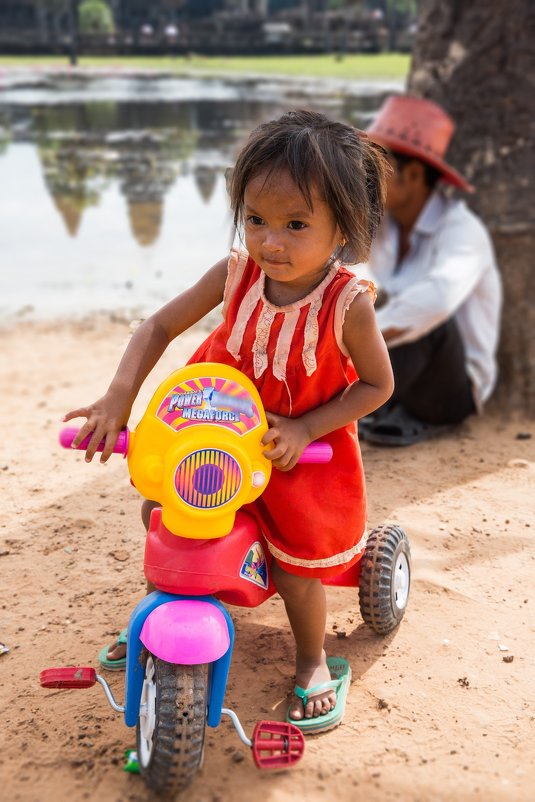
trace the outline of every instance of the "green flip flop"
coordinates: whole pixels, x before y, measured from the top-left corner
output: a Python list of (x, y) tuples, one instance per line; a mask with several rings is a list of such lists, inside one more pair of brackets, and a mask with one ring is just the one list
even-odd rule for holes
[[(107, 670), (114, 671), (121, 671), (126, 669), (126, 656), (122, 658), (113, 660), (108, 659), (107, 655), (110, 649), (110, 646), (105, 646), (99, 653), (98, 658), (101, 667)], [(120, 633), (116, 640), (117, 644), (127, 644), (127, 629), (123, 629)]]
[(302, 701), (305, 707), (309, 698), (327, 690), (334, 689), (337, 697), (335, 707), (328, 713), (315, 717), (297, 720), (290, 717), (290, 710), (288, 710), (286, 721), (296, 726), (305, 734), (313, 734), (325, 732), (337, 726), (342, 722), (351, 678), (351, 669), (347, 660), (340, 657), (329, 657), (327, 662), (332, 678), (329, 682), (322, 683), (305, 690), (296, 684), (294, 692)]

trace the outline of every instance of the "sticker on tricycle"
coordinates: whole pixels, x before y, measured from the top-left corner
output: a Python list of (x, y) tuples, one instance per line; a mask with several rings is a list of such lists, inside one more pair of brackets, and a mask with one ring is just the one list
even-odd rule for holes
[(256, 541), (250, 547), (240, 569), (240, 577), (257, 585), (262, 588), (267, 589), (268, 585), (268, 569), (266, 560), (264, 550), (260, 542)]
[(172, 389), (161, 402), (156, 415), (161, 421), (176, 431), (197, 424), (211, 424), (228, 428), (241, 436), (258, 427), (261, 422), (259, 411), (250, 394), (238, 383), (228, 379), (213, 377), (200, 377), (182, 382)]

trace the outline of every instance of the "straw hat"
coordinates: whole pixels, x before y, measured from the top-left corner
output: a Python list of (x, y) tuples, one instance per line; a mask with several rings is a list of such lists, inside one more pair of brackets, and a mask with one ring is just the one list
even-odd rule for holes
[(439, 105), (429, 100), (405, 95), (389, 97), (379, 111), (377, 116), (367, 131), (370, 138), (396, 153), (412, 156), (432, 166), (440, 172), (444, 181), (470, 193), (475, 189), (453, 168), (443, 160), (455, 128), (454, 122)]

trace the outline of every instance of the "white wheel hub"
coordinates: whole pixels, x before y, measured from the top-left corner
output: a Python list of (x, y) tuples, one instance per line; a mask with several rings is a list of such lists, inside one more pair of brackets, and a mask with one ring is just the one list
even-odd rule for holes
[(397, 608), (402, 611), (406, 606), (408, 599), (410, 583), (410, 570), (408, 561), (405, 553), (400, 552), (396, 561), (393, 578), (393, 598)]
[(145, 674), (141, 697), (139, 715), (139, 730), (140, 736), (139, 753), (138, 757), (140, 762), (144, 767), (148, 765), (152, 754), (154, 733), (156, 722), (156, 682), (154, 662), (152, 656), (149, 655), (146, 665)]

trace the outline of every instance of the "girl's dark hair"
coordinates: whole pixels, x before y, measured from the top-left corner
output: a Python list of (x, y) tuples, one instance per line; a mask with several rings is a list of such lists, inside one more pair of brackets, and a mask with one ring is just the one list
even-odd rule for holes
[(236, 227), (243, 221), (244, 192), (249, 182), (260, 172), (267, 171), (267, 177), (280, 170), (287, 170), (311, 209), (313, 185), (330, 208), (346, 242), (337, 255), (343, 262), (351, 264), (366, 261), (374, 234), (382, 217), (386, 190), (385, 176), (389, 168), (382, 148), (373, 142), (362, 132), (346, 124), (330, 120), (322, 114), (306, 110), (288, 112), (278, 119), (259, 125), (252, 133), (239, 155), (229, 178), (230, 200)]

